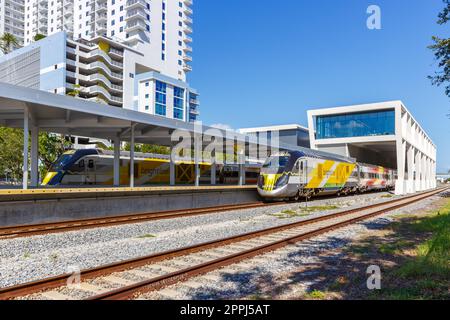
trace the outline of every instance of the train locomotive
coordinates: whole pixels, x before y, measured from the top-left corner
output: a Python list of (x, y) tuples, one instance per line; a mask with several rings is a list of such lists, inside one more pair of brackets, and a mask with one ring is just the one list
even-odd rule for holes
[(303, 148), (297, 151), (287, 151), (274, 154), (266, 160), (261, 169), (257, 185), (257, 189), (261, 197), (267, 200), (282, 200), (286, 199), (297, 200), (301, 198), (309, 198), (316, 195), (334, 194), (343, 195), (354, 193), (360, 193), (373, 190), (390, 190), (394, 188), (397, 175), (396, 171), (391, 169), (357, 162), (352, 158), (345, 157), (325, 152)]
[[(113, 151), (100, 149), (81, 149), (67, 151), (54, 163), (45, 176), (42, 182), (42, 186), (81, 186), (88, 185), (113, 186), (113, 163), (114, 155)], [(157, 185), (168, 185), (170, 181), (170, 164), (168, 155), (155, 154), (135, 152), (134, 177), (136, 186)], [(195, 180), (195, 167), (193, 161), (177, 161), (175, 169), (176, 184), (181, 185), (193, 184)], [(236, 184), (238, 180), (238, 166), (217, 164), (216, 175), (217, 183), (226, 185)], [(120, 159), (120, 184), (125, 185), (129, 184), (130, 166), (130, 157), (129, 152), (121, 152)], [(248, 162), (245, 166), (245, 183), (254, 185), (257, 181), (261, 164)], [(205, 162), (199, 162), (200, 184), (209, 184), (211, 180), (211, 163)]]

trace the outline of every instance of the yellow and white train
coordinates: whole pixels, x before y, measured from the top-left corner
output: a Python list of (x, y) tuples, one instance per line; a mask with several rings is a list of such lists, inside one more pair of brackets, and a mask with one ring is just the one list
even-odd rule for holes
[[(112, 151), (97, 149), (85, 149), (81, 150), (73, 150), (65, 153), (53, 164), (43, 180), (42, 185), (49, 186), (113, 185), (113, 169), (114, 155)], [(134, 173), (134, 177), (135, 185), (168, 185), (170, 182), (170, 164), (168, 155), (148, 154), (135, 152)], [(176, 163), (175, 170), (176, 184), (183, 185), (193, 184), (195, 181), (195, 167), (193, 161), (182, 161)], [(216, 182), (223, 184), (236, 184), (238, 175), (237, 166), (221, 165), (217, 165), (216, 176)], [(120, 184), (125, 185), (129, 184), (130, 172), (130, 158), (128, 152), (122, 152), (120, 158)], [(259, 173), (260, 165), (256, 164), (246, 165), (245, 172), (246, 177), (245, 184), (256, 184)], [(211, 180), (211, 164), (206, 162), (199, 162), (200, 176), (200, 183), (209, 184)]]
[(360, 163), (353, 159), (313, 150), (303, 148), (299, 151), (282, 152), (269, 157), (262, 167), (258, 183), (258, 192), (265, 199), (298, 199), (303, 197), (307, 198), (319, 194), (345, 194), (375, 190), (389, 190), (395, 187), (396, 171), (382, 167)]

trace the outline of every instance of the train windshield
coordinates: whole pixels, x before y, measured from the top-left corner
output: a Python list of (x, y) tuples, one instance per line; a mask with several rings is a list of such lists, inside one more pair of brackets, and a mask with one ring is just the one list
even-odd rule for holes
[(73, 155), (71, 154), (63, 154), (63, 155), (59, 157), (57, 161), (53, 164), (50, 171), (55, 172), (62, 170), (71, 162)]
[(289, 161), (289, 156), (272, 156), (274, 157), (269, 157), (266, 161), (263, 166), (263, 168), (272, 169), (281, 169), (285, 168)]

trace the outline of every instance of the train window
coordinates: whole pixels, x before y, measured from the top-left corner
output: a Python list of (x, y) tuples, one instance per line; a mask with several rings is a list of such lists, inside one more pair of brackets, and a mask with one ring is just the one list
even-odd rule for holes
[(80, 168), (84, 168), (85, 167), (85, 163), (84, 160), (80, 160), (78, 164), (78, 165)]
[(94, 168), (94, 160), (92, 159), (91, 158), (88, 162), (88, 168), (90, 168), (90, 169)]

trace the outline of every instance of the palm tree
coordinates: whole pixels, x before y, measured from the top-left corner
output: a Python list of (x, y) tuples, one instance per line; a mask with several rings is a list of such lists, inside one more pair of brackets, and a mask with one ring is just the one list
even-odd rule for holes
[(13, 48), (14, 47), (18, 47), (19, 45), (17, 38), (12, 34), (10, 33), (4, 33), (0, 38), (0, 48), (4, 54), (7, 54), (11, 52)]

